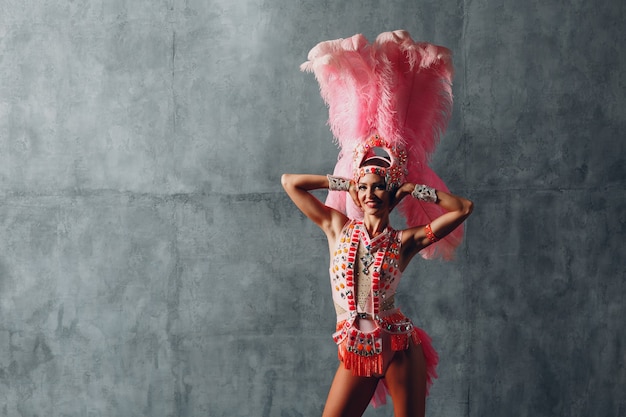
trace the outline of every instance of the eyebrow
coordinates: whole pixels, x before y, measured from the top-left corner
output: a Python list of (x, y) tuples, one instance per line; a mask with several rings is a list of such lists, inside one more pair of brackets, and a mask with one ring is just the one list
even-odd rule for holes
[[(385, 181), (381, 181), (377, 182), (371, 183), (372, 186), (385, 185)], [(367, 185), (370, 183), (360, 182), (359, 181), (358, 185)]]

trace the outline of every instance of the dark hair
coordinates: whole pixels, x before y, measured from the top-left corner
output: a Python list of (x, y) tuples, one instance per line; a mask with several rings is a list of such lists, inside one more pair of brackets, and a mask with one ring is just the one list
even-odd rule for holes
[(391, 207), (393, 207), (395, 203), (396, 195), (399, 188), (400, 187), (393, 187), (388, 191), (389, 193), (389, 203)]

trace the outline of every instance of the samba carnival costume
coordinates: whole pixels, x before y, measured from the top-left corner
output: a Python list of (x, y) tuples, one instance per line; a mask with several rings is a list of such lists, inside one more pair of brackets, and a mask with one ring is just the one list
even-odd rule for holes
[[(462, 226), (438, 241), (429, 229), (430, 221), (444, 213), (443, 208), (431, 203), (436, 201), (435, 189), (448, 191), (447, 187), (427, 164), (448, 121), (452, 105), (451, 83), (453, 74), (450, 51), (446, 48), (413, 40), (406, 31), (381, 33), (372, 44), (360, 33), (349, 38), (322, 42), (312, 49), (301, 70), (313, 72), (320, 86), (321, 94), (329, 109), (329, 126), (341, 150), (333, 175), (329, 177), (329, 192), (326, 205), (344, 213), (351, 220), (344, 226), (336, 248), (330, 259), (330, 279), (337, 316), (337, 330), (333, 337), (338, 346), (338, 358), (357, 376), (383, 376), (395, 351), (408, 349), (410, 342), (422, 346), (427, 366), (427, 387), (436, 376), (437, 355), (427, 334), (416, 326), (395, 306), (394, 297), (402, 274), (398, 265), (402, 232), (389, 227), (377, 237), (370, 237), (362, 221), (364, 215), (348, 195), (349, 178), (356, 182), (366, 173), (375, 173), (385, 178), (387, 190), (394, 191), (405, 182), (429, 185), (416, 187), (412, 198), (404, 199), (398, 207), (408, 227), (427, 225), (427, 235), (433, 243), (419, 253), (426, 259), (438, 257), (449, 258), (462, 239)], [(375, 406), (385, 403), (387, 393), (383, 378), (370, 402)], [(385, 167), (372, 161), (385, 160)]]

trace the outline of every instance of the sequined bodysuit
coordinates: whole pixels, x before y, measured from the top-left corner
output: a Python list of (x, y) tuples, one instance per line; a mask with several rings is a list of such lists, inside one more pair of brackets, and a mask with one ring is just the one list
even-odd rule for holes
[(335, 251), (331, 256), (330, 275), (333, 298), (337, 315), (337, 330), (333, 337), (339, 348), (339, 356), (347, 368), (352, 370), (354, 375), (363, 376), (382, 376), (395, 351), (407, 349), (411, 339), (416, 346), (421, 340), (412, 322), (395, 307), (394, 298), (402, 273), (398, 267), (401, 245), (401, 232), (388, 227), (378, 236), (371, 238), (362, 222), (350, 221), (344, 226)]

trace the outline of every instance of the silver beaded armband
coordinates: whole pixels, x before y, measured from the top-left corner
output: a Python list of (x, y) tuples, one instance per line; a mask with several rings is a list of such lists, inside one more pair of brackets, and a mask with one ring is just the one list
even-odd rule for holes
[(349, 191), (351, 182), (348, 179), (328, 174), (327, 176), (329, 185), (328, 188), (332, 191)]
[(421, 201), (432, 203), (437, 203), (437, 195), (435, 189), (426, 185), (416, 184), (414, 189), (411, 194), (415, 198)]

